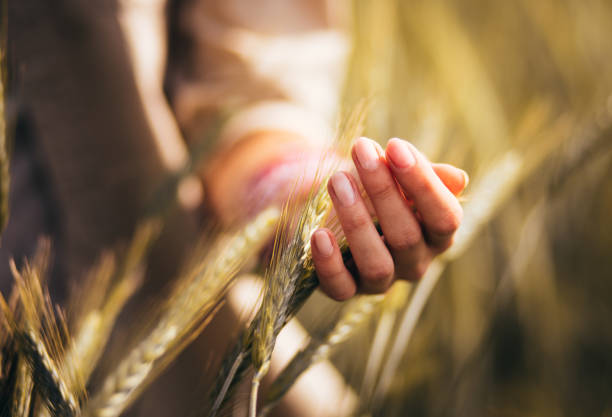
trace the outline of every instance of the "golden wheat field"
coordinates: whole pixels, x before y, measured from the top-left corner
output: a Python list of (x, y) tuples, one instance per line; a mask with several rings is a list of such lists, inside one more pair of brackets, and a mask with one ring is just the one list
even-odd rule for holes
[[(190, 199), (199, 173), (211, 164), (214, 144), (235, 103), (214, 114), (204, 105), (189, 113), (192, 97), (207, 96), (215, 103), (221, 94), (194, 83), (179, 91), (171, 74), (173, 62), (185, 62), (186, 43), (175, 21), (185, 5), (215, 3), (203, 1), (62, 0), (54, 6), (38, 0), (1, 1), (0, 168), (0, 222), (3, 231), (0, 256), (0, 415), (21, 417), (216, 416), (457, 416), (612, 417), (612, 2), (605, 0), (430, 0), (351, 0), (345, 27), (350, 47), (339, 90), (333, 148), (321, 156), (307, 197), (298, 196), (298, 178), (286, 203), (260, 210), (246, 221), (220, 222)], [(385, 294), (358, 295), (342, 303), (320, 293), (310, 245), (311, 234), (323, 224), (342, 236), (325, 184), (341, 163), (330, 154), (349, 159), (350, 145), (362, 134), (385, 144), (390, 137), (406, 138), (433, 160), (452, 164), (470, 173), (470, 184), (460, 197), (465, 216), (450, 248), (435, 258), (419, 282), (396, 281)], [(182, 156), (163, 160), (142, 143), (156, 134), (189, 138)], [(152, 57), (157, 47), (168, 57), (159, 74), (133, 57)], [(231, 64), (242, 92), (251, 93), (238, 65)], [(158, 83), (160, 95), (137, 95), (149, 83)], [(352, 261), (346, 238), (338, 242), (347, 265)], [(146, 22), (152, 21), (167, 30), (158, 40)], [(166, 110), (153, 118), (143, 103)], [(296, 0), (278, 6), (279, 16), (286, 5), (320, 3)], [(258, 44), (245, 42), (248, 51), (265, 51)], [(307, 65), (300, 77), (318, 77)], [(324, 50), (307, 59), (326, 58)]]

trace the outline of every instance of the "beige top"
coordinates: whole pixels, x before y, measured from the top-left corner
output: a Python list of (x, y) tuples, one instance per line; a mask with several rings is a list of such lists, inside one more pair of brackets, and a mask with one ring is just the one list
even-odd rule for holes
[[(166, 2), (162, 0), (122, 0), (119, 17), (132, 59), (135, 78), (145, 113), (161, 158), (170, 170), (181, 168), (188, 154), (180, 130), (189, 143), (203, 138), (210, 125), (210, 117), (219, 111), (232, 116), (222, 130), (216, 158), (203, 168), (208, 195), (217, 206), (217, 214), (234, 212), (240, 204), (226, 196), (243, 193), (251, 176), (257, 176), (262, 164), (279, 160), (282, 154), (296, 150), (282, 145), (290, 143), (319, 148), (329, 141), (334, 124), (350, 45), (347, 28), (348, 0), (193, 0), (181, 2), (178, 10), (171, 10), (173, 28), (168, 55), (166, 20)], [(219, 169), (227, 165), (224, 155), (236, 154), (235, 144), (242, 139), (256, 136), (263, 132), (274, 132), (273, 147), (257, 148), (258, 161), (252, 161), (252, 168), (241, 163), (239, 169)], [(186, 205), (196, 207), (201, 198), (195, 181), (189, 181), (179, 194)], [(172, 111), (162, 90), (165, 75), (171, 91)], [(253, 150), (243, 149), (247, 154)]]
[(336, 114), (350, 43), (345, 32), (347, 8), (345, 2), (337, 0), (197, 0), (184, 7), (179, 13), (179, 27), (192, 43), (188, 59), (179, 75), (174, 102), (178, 120), (189, 136), (198, 131), (198, 121), (211, 111), (220, 109), (233, 111), (235, 115), (225, 131), (223, 139), (231, 142), (257, 130), (288, 130), (314, 141), (327, 139)]

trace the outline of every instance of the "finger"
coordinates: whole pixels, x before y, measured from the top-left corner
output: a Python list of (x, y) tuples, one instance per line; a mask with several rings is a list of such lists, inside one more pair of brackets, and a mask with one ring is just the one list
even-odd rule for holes
[(318, 229), (311, 237), (312, 256), (319, 281), (320, 287), (329, 297), (338, 301), (342, 301), (352, 297), (356, 292), (356, 284), (352, 276), (345, 266), (342, 257), (340, 250), (332, 233), (327, 229)]
[[(412, 267), (422, 264), (421, 260), (429, 254), (421, 231), (421, 227), (410, 206), (404, 197), (384, 160), (383, 151), (374, 141), (366, 138), (360, 138), (355, 143), (352, 154), (357, 170), (364, 188), (374, 208), (387, 245), (390, 249), (396, 262), (396, 277), (414, 280), (420, 278), (420, 273)], [(397, 259), (405, 261), (398, 264)]]
[(431, 163), (434, 171), (448, 189), (455, 195), (459, 195), (467, 186), (469, 182), (469, 177), (466, 172), (449, 164), (437, 163)]
[(429, 161), (411, 144), (400, 139), (394, 138), (389, 141), (386, 153), (390, 168), (407, 197), (413, 201), (418, 212), (422, 219), (428, 241), (434, 250), (439, 251), (446, 249), (451, 243), (453, 234), (459, 226), (462, 216), (462, 209), (457, 199), (435, 173)]
[(336, 214), (344, 232), (354, 261), (359, 273), (359, 286), (361, 291), (365, 293), (380, 293), (386, 291), (391, 284), (394, 271), (393, 259), (377, 230), (351, 176), (343, 172), (338, 172), (331, 177), (328, 186), (328, 190), (333, 202)]

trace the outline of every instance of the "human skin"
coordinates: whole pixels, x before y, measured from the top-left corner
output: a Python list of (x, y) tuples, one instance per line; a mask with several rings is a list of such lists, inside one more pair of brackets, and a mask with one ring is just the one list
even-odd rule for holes
[[(358, 138), (351, 151), (356, 176), (346, 171), (339, 171), (333, 174), (327, 186), (337, 217), (348, 242), (357, 271), (355, 276), (344, 265), (336, 237), (328, 228), (319, 228), (312, 236), (312, 255), (322, 291), (333, 299), (340, 301), (350, 298), (358, 292), (370, 294), (384, 293), (395, 279), (417, 280), (422, 277), (433, 258), (450, 247), (454, 233), (461, 223), (462, 209), (457, 197), (468, 183), (468, 176), (464, 171), (451, 165), (431, 163), (419, 150), (407, 141), (396, 138), (389, 140), (385, 150), (376, 142), (367, 138)], [(215, 173), (208, 180), (213, 209), (217, 211), (221, 219), (228, 218), (228, 207), (251, 206), (253, 178), (261, 177), (261, 172), (274, 171), (269, 167), (279, 163), (279, 149), (297, 151), (300, 142), (290, 137), (279, 147), (280, 132), (273, 132), (269, 135), (260, 133), (241, 144), (241, 151), (228, 151), (215, 166)], [(293, 183), (295, 175), (303, 175), (311, 161), (307, 158), (287, 159), (294, 162), (294, 169), (283, 167), (282, 175), (263, 176), (264, 187), (280, 190), (272, 201), (281, 201), (287, 198), (287, 184)], [(377, 217), (382, 233), (382, 239), (374, 224), (373, 216)], [(369, 201), (364, 200), (359, 191), (360, 182)], [(261, 183), (254, 189), (261, 189)]]
[(395, 278), (415, 281), (422, 277), (433, 258), (450, 247), (454, 233), (461, 223), (462, 209), (456, 195), (466, 187), (468, 178), (465, 172), (449, 165), (433, 164), (409, 142), (395, 138), (389, 141), (385, 151), (375, 142), (366, 138), (359, 138), (352, 149), (352, 157), (360, 181), (372, 205), (383, 235), (381, 240), (365, 201), (358, 191), (356, 179), (349, 173), (341, 171), (334, 174), (328, 184), (328, 190), (358, 271), (358, 276), (352, 275), (344, 264), (336, 239), (329, 229), (319, 229), (312, 235), (313, 259), (322, 290), (333, 299), (346, 300), (358, 292), (373, 294), (386, 292)]

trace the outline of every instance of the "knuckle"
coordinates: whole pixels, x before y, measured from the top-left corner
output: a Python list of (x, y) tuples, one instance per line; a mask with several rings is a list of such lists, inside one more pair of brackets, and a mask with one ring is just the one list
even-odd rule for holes
[(422, 240), (422, 235), (419, 229), (418, 231), (406, 231), (395, 234), (389, 236), (385, 235), (388, 245), (394, 250), (400, 252), (404, 252), (411, 251), (418, 247)]
[(368, 224), (372, 222), (371, 218), (366, 214), (356, 214), (351, 216), (347, 216), (342, 223), (343, 223), (343, 228), (346, 233), (350, 233), (353, 231), (360, 230), (366, 227)]
[(395, 184), (388, 181), (383, 181), (375, 183), (369, 185), (368, 195), (374, 200), (388, 200), (397, 192)]
[(413, 193), (416, 195), (430, 195), (435, 193), (435, 188), (434, 184), (430, 181), (425, 180), (422, 178), (416, 178), (412, 183)]
[(453, 235), (460, 226), (463, 214), (461, 207), (457, 203), (457, 206), (448, 211), (436, 224), (432, 226), (432, 232), (438, 235), (444, 236), (448, 236)]
[(425, 274), (426, 273), (429, 266), (429, 261), (418, 261), (413, 264), (409, 275), (409, 280), (414, 281), (419, 281)]
[(420, 280), (425, 274), (426, 273), (429, 266), (429, 262), (419, 262), (415, 265), (414, 270), (414, 275), (413, 275), (415, 280)]
[(319, 277), (319, 279), (330, 285), (335, 285), (342, 280), (342, 276), (344, 272), (343, 265), (339, 259), (332, 260), (327, 260), (323, 263), (319, 262), (319, 263), (315, 265), (317, 274)]
[(390, 283), (390, 279), (394, 273), (394, 267), (393, 263), (390, 259), (389, 261), (379, 262), (367, 266), (364, 270), (362, 274), (362, 278), (368, 282), (373, 287), (386, 289), (386, 288)]
[(435, 244), (435, 247), (431, 248), (433, 249), (435, 254), (437, 254), (441, 253), (445, 251), (452, 245), (454, 238), (451, 236), (450, 238), (444, 239), (440, 241)]
[(338, 301), (343, 301), (347, 300), (353, 296), (357, 290), (354, 279), (350, 275), (346, 276), (346, 271), (340, 270), (319, 275), (319, 282), (324, 293), (328, 295), (332, 299)]
[(336, 301), (345, 301), (353, 297), (355, 293), (354, 289), (350, 290), (342, 289), (332, 289), (325, 292), (331, 298)]
[(343, 301), (349, 299), (354, 295), (356, 290), (354, 286), (347, 285), (343, 283), (344, 279), (342, 271), (338, 271), (323, 273), (319, 273), (317, 270), (317, 273), (322, 290), (326, 294), (331, 298), (337, 301)]

